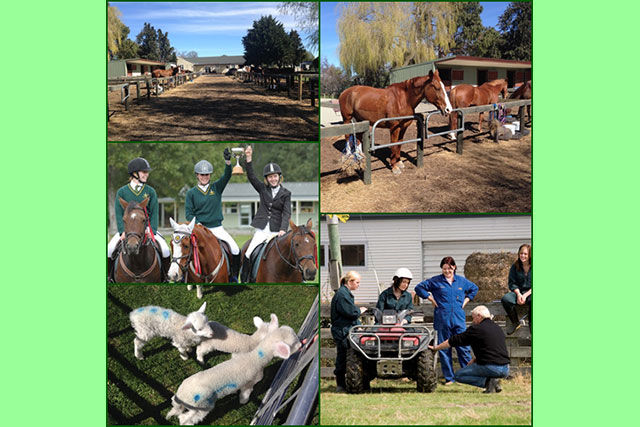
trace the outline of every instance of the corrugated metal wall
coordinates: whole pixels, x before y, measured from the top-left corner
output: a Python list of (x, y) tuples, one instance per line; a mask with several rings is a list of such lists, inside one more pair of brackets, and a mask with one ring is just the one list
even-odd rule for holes
[(126, 60), (114, 60), (108, 62), (108, 78), (113, 78), (122, 77), (127, 75)]
[[(360, 220), (359, 216), (353, 215), (347, 223), (338, 225), (342, 244), (366, 244), (366, 265), (362, 267), (344, 267), (345, 271), (352, 269), (358, 271), (362, 277), (360, 289), (354, 293), (357, 303), (377, 302), (378, 292), (376, 273), (384, 289), (390, 285), (393, 274), (398, 267), (410, 268), (414, 276), (410, 290), (421, 280), (442, 273), (438, 265), (443, 256), (453, 256), (458, 266), (459, 273), (463, 273), (464, 261), (468, 255), (475, 251), (516, 251), (520, 244), (531, 242), (531, 216), (482, 217), (466, 216), (457, 216), (438, 218), (423, 217), (395, 219), (391, 216), (385, 219)], [(328, 248), (328, 238), (326, 222), (324, 220), (321, 224), (321, 244)], [(328, 282), (328, 257), (325, 257), (325, 266), (321, 266), (321, 283)]]
[(432, 62), (427, 62), (425, 63), (412, 65), (392, 70), (390, 74), (390, 84), (397, 83), (410, 79), (414, 77), (429, 75), (428, 74), (430, 70), (435, 70)]

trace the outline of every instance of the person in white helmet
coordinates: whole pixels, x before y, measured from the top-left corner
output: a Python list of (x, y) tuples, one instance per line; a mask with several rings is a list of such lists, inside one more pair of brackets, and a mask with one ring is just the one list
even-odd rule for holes
[[(399, 312), (404, 309), (413, 310), (412, 295), (408, 290), (409, 285), (413, 277), (411, 271), (406, 268), (398, 268), (394, 274), (392, 285), (380, 294), (376, 306), (379, 310), (392, 309)], [(408, 315), (403, 319), (402, 324), (410, 323), (411, 315)]]
[(206, 160), (201, 160), (193, 167), (197, 180), (197, 185), (186, 192), (185, 207), (186, 220), (190, 221), (195, 217), (197, 222), (208, 228), (217, 238), (228, 243), (232, 254), (232, 273), (229, 282), (236, 282), (240, 265), (240, 251), (239, 247), (233, 238), (224, 228), (222, 223), (224, 218), (222, 211), (222, 194), (232, 175), (231, 160), (231, 151), (226, 147), (223, 154), (226, 166), (222, 175), (216, 182), (209, 182), (214, 169), (211, 163)]
[[(250, 225), (256, 229), (245, 255), (245, 263), (248, 267), (251, 254), (258, 245), (274, 235), (281, 236), (287, 232), (291, 215), (291, 192), (282, 186), (282, 171), (277, 163), (268, 163), (264, 168), (263, 173), (264, 181), (260, 181), (256, 176), (252, 164), (252, 148), (249, 144), (245, 150), (245, 163), (248, 179), (260, 197), (260, 205)], [(249, 277), (249, 268), (243, 268), (241, 282), (246, 283)]]

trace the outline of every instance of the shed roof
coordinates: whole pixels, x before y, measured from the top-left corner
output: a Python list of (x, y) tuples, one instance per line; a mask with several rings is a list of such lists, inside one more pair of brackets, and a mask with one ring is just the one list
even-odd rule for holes
[(190, 58), (182, 58), (182, 59), (195, 65), (217, 65), (236, 64), (240, 65), (245, 63), (245, 59), (244, 56), (231, 56), (223, 55), (221, 56), (202, 57)]
[(132, 64), (147, 65), (164, 65), (167, 63), (160, 61), (152, 60), (144, 58), (135, 58), (131, 59), (125, 59), (126, 63)]
[[(222, 201), (226, 202), (259, 201), (259, 195), (251, 185), (250, 183), (229, 183), (223, 192)], [(318, 201), (318, 182), (286, 182), (282, 185), (289, 190), (292, 194), (291, 196), (292, 200), (307, 201)]]
[(408, 69), (414, 67), (420, 67), (431, 64), (432, 65), (464, 66), (487, 67), (507, 68), (516, 69), (524, 69), (531, 68), (531, 61), (521, 61), (501, 59), (469, 56), (452, 55), (442, 58), (440, 58), (418, 64), (395, 68), (393, 71)]

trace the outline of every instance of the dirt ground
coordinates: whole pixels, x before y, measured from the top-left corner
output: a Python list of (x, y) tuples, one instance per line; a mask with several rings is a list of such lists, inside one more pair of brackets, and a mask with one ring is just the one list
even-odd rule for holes
[[(472, 114), (467, 117), (464, 141), (463, 155), (456, 154), (456, 143), (439, 136), (426, 141), (424, 149), (424, 167), (416, 168), (416, 142), (402, 145), (402, 158), (405, 168), (401, 175), (393, 175), (389, 164), (390, 148), (378, 150), (372, 154), (372, 185), (364, 185), (361, 172), (342, 169), (342, 152), (345, 142), (344, 137), (326, 138), (321, 139), (321, 212), (427, 212), (450, 213), (458, 212), (497, 213), (512, 213), (531, 212), (531, 133), (519, 140), (494, 142), (489, 138), (485, 113), (483, 134), (477, 132), (478, 114)], [(430, 118), (429, 133), (436, 133), (446, 130), (447, 118), (437, 115)], [(376, 145), (389, 143), (389, 132), (385, 129), (376, 129)], [(416, 139), (417, 128), (414, 121), (403, 139)]]
[(194, 81), (166, 91), (158, 96), (153, 95), (149, 101), (145, 97), (138, 103), (134, 84), (131, 94), (132, 100), (130, 110), (126, 112), (120, 102), (120, 92), (109, 92), (109, 110), (117, 110), (108, 123), (108, 141), (115, 141), (242, 141), (249, 140), (272, 141), (318, 141), (318, 107), (311, 107), (308, 99), (299, 101), (287, 98), (285, 94), (275, 94), (250, 83), (243, 83), (222, 75), (202, 75)]

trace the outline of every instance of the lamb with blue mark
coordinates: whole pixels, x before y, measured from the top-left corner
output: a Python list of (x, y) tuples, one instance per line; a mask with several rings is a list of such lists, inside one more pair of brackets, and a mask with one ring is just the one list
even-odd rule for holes
[[(208, 323), (214, 332), (214, 337), (210, 339), (206, 339), (201, 342), (196, 349), (197, 359), (200, 363), (204, 363), (204, 356), (214, 351), (218, 351), (228, 353), (245, 353), (253, 350), (267, 335), (270, 323), (264, 322), (260, 317), (257, 316), (252, 319), (257, 329), (252, 335), (241, 333), (217, 322), (211, 321)], [(278, 319), (275, 314), (271, 314), (271, 322)]]
[(134, 342), (134, 355), (141, 360), (145, 358), (141, 350), (147, 342), (157, 336), (172, 339), (172, 345), (178, 349), (183, 360), (188, 360), (187, 350), (198, 345), (205, 338), (214, 338), (214, 333), (205, 314), (206, 302), (197, 311), (190, 313), (186, 317), (170, 309), (154, 306), (141, 307), (134, 310), (129, 315), (131, 323), (136, 335)]
[(273, 315), (267, 329), (267, 334), (264, 338), (252, 351), (245, 353), (234, 353), (231, 359), (186, 378), (181, 384), (172, 399), (172, 409), (167, 413), (166, 419), (177, 416), (181, 425), (192, 425), (201, 422), (215, 406), (215, 401), (225, 396), (240, 391), (240, 404), (247, 403), (254, 386), (263, 378), (263, 370), (275, 356), (285, 359), (300, 349), (302, 345), (296, 333), (288, 326), (278, 327), (277, 316)]

